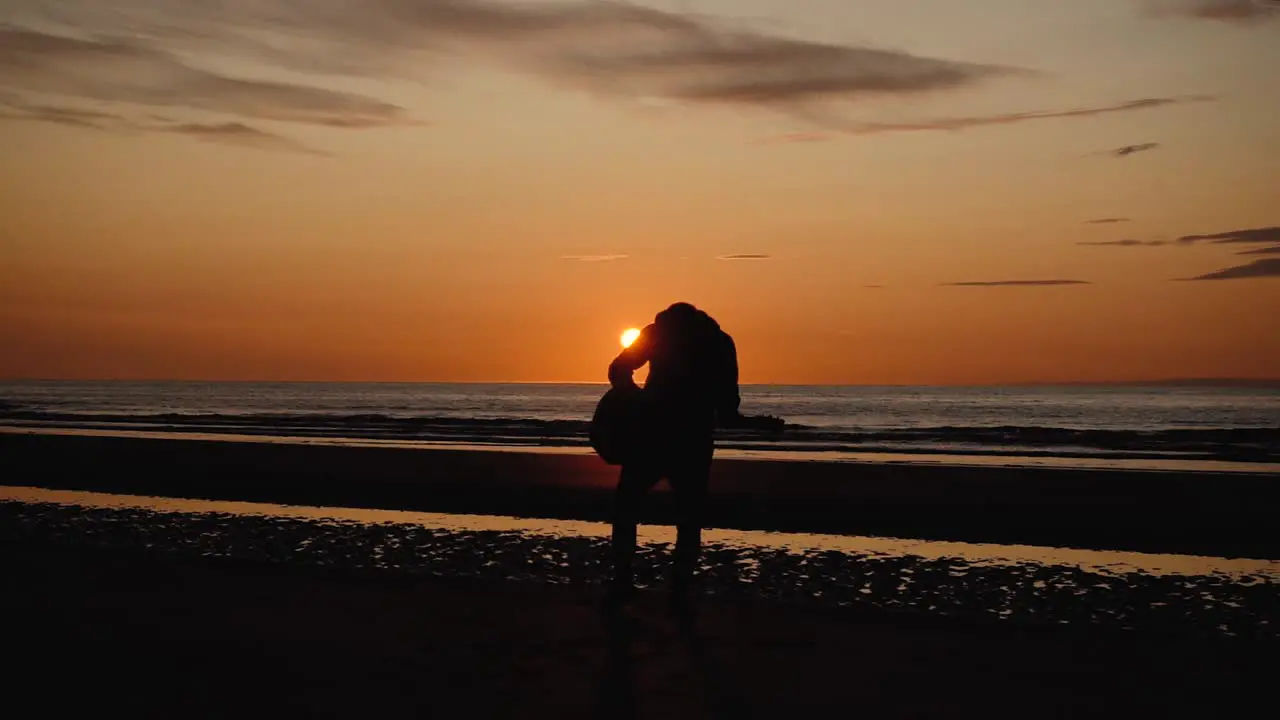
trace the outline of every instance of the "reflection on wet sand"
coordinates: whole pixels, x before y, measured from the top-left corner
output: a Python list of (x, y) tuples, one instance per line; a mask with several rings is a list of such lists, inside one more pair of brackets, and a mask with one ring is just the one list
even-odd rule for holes
[[(708, 593), (747, 594), (788, 602), (846, 605), (856, 603), (947, 614), (1062, 623), (1087, 622), (1123, 627), (1262, 637), (1280, 637), (1271, 619), (1280, 616), (1280, 562), (1013, 546), (911, 541), (880, 538), (709, 530), (702, 568)], [(595, 582), (607, 559), (607, 526), (599, 523), (151, 498), (0, 486), (0, 534), (18, 540), (150, 549), (156, 552), (351, 567), (376, 567), (429, 574), (564, 583)], [(660, 585), (675, 532), (669, 527), (643, 527), (636, 579), (645, 586)]]
[[(997, 454), (983, 454), (973, 450), (948, 453), (932, 453), (913, 450), (826, 449), (780, 448), (778, 444), (742, 443), (736, 447), (717, 447), (717, 458), (764, 462), (821, 462), (1004, 467), (1129, 470), (1133, 471), (1268, 474), (1280, 474), (1278, 463), (1197, 458), (1121, 457), (1081, 456), (1062, 452), (1041, 454), (1008, 452)], [(0, 425), (0, 435), (52, 435), (163, 440), (193, 440), (217, 442), (429, 450), (434, 449), (555, 455), (593, 455), (593, 451), (583, 444), (546, 444), (513, 438), (488, 442), (470, 442), (453, 439), (412, 439), (333, 437), (320, 435), (260, 434), (180, 430), (158, 426), (154, 428), (88, 427), (61, 427), (45, 424)]]

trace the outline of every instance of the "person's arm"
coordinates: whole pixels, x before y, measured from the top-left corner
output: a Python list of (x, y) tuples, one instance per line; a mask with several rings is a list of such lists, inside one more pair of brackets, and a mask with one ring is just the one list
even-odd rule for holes
[(720, 383), (717, 388), (716, 405), (717, 424), (723, 428), (760, 430), (778, 433), (784, 429), (785, 422), (782, 418), (770, 416), (742, 415), (740, 409), (739, 371), (735, 343), (729, 335), (725, 334), (725, 339)]
[(608, 373), (611, 385), (615, 388), (636, 388), (633, 373), (649, 361), (652, 350), (654, 329), (652, 324), (645, 327), (629, 347), (623, 349), (610, 365)]
[(718, 384), (715, 401), (718, 423), (726, 428), (738, 424), (741, 420), (740, 408), (739, 373), (736, 345), (731, 337), (726, 332), (723, 336), (723, 346), (721, 364), (718, 374)]

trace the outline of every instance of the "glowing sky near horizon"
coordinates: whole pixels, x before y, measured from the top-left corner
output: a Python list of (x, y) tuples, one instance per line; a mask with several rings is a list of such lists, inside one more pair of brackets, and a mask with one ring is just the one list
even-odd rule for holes
[(1274, 131), (1279, 112), (1280, 12), (1266, 0), (972, 0), (594, 2), (441, 0), (229, 0), (207, 3), (15, 0), (0, 11), (0, 377), (525, 381), (602, 380), (623, 328), (642, 326), (671, 301), (688, 300), (706, 309), (736, 338), (744, 383), (971, 383), (1275, 376), (1280, 365), (1280, 135)]

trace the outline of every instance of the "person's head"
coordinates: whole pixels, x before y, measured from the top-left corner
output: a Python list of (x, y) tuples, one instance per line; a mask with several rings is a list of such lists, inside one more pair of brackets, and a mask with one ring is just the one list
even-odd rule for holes
[(655, 322), (658, 326), (692, 330), (697, 329), (718, 330), (720, 325), (706, 313), (688, 302), (676, 302), (656, 315)]
[(669, 321), (685, 321), (696, 318), (701, 314), (706, 315), (693, 305), (686, 302), (677, 302), (672, 304), (658, 314), (655, 319), (660, 322), (664, 320)]

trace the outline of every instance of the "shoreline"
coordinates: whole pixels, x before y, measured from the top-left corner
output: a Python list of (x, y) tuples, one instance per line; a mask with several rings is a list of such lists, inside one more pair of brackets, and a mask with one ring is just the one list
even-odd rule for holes
[[(1188, 473), (1117, 470), (804, 461), (758, 461), (719, 458), (715, 461), (706, 525), (726, 529), (823, 533), (1274, 559), (1280, 559), (1280, 542), (1272, 528), (1272, 511), (1280, 502), (1280, 484), (1274, 477), (1224, 473)], [(617, 471), (591, 455), (392, 448), (0, 433), (0, 452), (13, 469), (4, 484), (169, 497), (599, 521), (609, 520)], [(671, 507), (663, 485), (653, 493), (646, 522), (670, 524)]]
[[(877, 389), (882, 388), (992, 389), (997, 388), (1135, 388), (1213, 388), (1280, 389), (1280, 377), (1172, 377), (1111, 380), (1039, 380), (974, 383), (796, 383), (740, 382), (742, 388), (799, 388), (820, 387)], [(0, 378), (0, 383), (20, 385), (75, 385), (109, 383), (140, 385), (163, 383), (198, 385), (353, 385), (388, 386), (575, 386), (605, 389), (610, 385), (607, 380), (380, 380), (334, 380), (312, 379), (256, 380), (148, 377), (128, 378), (77, 378), (16, 376)]]

